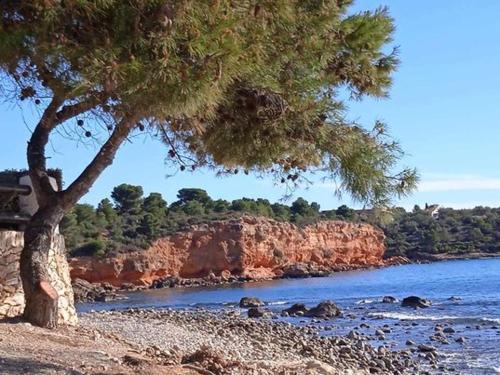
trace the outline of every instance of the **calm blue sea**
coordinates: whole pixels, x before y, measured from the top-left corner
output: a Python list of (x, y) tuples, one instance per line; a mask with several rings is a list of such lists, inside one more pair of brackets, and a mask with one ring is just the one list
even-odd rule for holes
[[(339, 273), (327, 278), (293, 279), (203, 288), (167, 289), (130, 293), (128, 300), (105, 303), (83, 304), (78, 307), (80, 311), (141, 307), (190, 309), (200, 307), (219, 309), (234, 305), (244, 296), (258, 297), (267, 303), (269, 308), (278, 311), (296, 302), (301, 302), (311, 306), (325, 299), (334, 300), (348, 317), (336, 319), (332, 331), (325, 331), (325, 334), (345, 334), (362, 321), (369, 324), (371, 329), (387, 324), (393, 327), (392, 332), (386, 336), (387, 342), (395, 348), (404, 348), (407, 339), (411, 339), (418, 344), (425, 343), (437, 346), (441, 362), (463, 374), (500, 374), (500, 259), (451, 261), (428, 264), (398, 266), (380, 269)], [(431, 308), (415, 310), (401, 307), (397, 304), (384, 304), (379, 301), (385, 294), (401, 299), (412, 294), (430, 299), (433, 303)], [(451, 325), (456, 331), (450, 338), (450, 344), (444, 345), (429, 340), (437, 323)], [(286, 318), (294, 324), (305, 324), (301, 318)], [(453, 339), (463, 336), (467, 339), (464, 345), (457, 343)], [(453, 295), (461, 300), (449, 300)]]

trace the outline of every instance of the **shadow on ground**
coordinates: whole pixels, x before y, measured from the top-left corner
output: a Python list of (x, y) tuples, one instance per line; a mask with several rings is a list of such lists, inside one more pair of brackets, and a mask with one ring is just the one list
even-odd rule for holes
[(50, 374), (50, 375), (57, 374), (82, 375), (85, 373), (65, 368), (64, 366), (43, 362), (28, 358), (5, 358), (0, 355), (0, 372), (2, 375), (27, 374), (39, 375)]

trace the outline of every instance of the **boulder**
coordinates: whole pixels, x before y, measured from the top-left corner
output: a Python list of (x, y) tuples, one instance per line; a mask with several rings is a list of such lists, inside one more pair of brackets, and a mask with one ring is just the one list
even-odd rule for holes
[(341, 311), (335, 304), (335, 303), (329, 300), (327, 300), (320, 303), (315, 307), (312, 308), (305, 313), (304, 312), (304, 316), (311, 317), (324, 318), (328, 318), (337, 317), (341, 315)]
[(378, 329), (375, 331), (375, 335), (379, 337), (384, 337), (384, 331), (380, 330), (382, 329)]
[(427, 353), (430, 352), (436, 352), (436, 348), (432, 346), (423, 344), (419, 345), (418, 346), (418, 350), (421, 352)]
[(401, 306), (403, 307), (422, 308), (426, 308), (431, 306), (431, 301), (415, 296), (410, 296), (403, 299), (402, 302)]
[(250, 308), (249, 308), (247, 313), (249, 318), (259, 318), (265, 316), (266, 313), (262, 308), (258, 307), (252, 307)]
[(153, 289), (168, 288), (177, 286), (179, 283), (179, 278), (174, 276), (169, 276), (171, 277), (160, 278), (153, 281), (150, 287), (151, 288)]
[(239, 303), (239, 307), (242, 308), (250, 308), (257, 307), (265, 305), (264, 304), (259, 298), (253, 297), (242, 297)]
[(293, 304), (290, 308), (286, 309), (285, 308), (282, 312), (283, 315), (292, 316), (301, 316), (308, 312), (309, 311), (305, 305), (306, 304), (299, 303), (295, 303), (297, 304)]
[(72, 281), (74, 297), (75, 302), (106, 302), (118, 299), (123, 298), (123, 297), (116, 293), (114, 288), (110, 289), (108, 285), (104, 286), (98, 284), (90, 283), (84, 280), (80, 279), (76, 279)]
[(392, 296), (384, 296), (382, 300), (382, 303), (395, 303), (397, 302), (397, 298), (396, 298)]
[(309, 277), (310, 275), (310, 271), (307, 265), (306, 265), (302, 263), (297, 263), (284, 267), (282, 271), (283, 271), (282, 277), (287, 278), (302, 278)]
[(466, 341), (465, 337), (459, 337), (455, 339), (455, 342), (462, 344), (464, 344)]
[(231, 280), (232, 276), (231, 272), (229, 270), (225, 269), (226, 270), (221, 271), (220, 276), (221, 280), (227, 282)]

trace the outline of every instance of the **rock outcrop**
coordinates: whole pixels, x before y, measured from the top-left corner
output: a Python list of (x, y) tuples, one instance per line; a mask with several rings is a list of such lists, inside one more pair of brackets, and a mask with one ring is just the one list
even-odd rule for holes
[(198, 278), (210, 275), (234, 275), (251, 279), (261, 279), (281, 277), (300, 277), (353, 268), (383, 265), (383, 255), (385, 250), (383, 232), (368, 224), (350, 223), (339, 221), (324, 221), (301, 228), (289, 223), (280, 222), (263, 218), (243, 217), (238, 219), (194, 226), (190, 230), (159, 239), (146, 250), (124, 254), (111, 258), (83, 257), (70, 259), (71, 277), (99, 283), (106, 282), (118, 287), (125, 283), (148, 286), (155, 280), (173, 276), (185, 278)]
[[(12, 317), (20, 315), (23, 311), (24, 307), (24, 297), (19, 270), (19, 260), (24, 241), (23, 232), (18, 231), (2, 230), (0, 233), (0, 317)], [(56, 234), (49, 250), (49, 280), (56, 290), (58, 294), (59, 314), (58, 320), (60, 324), (76, 324), (77, 317), (74, 305), (74, 300), (66, 255), (64, 240), (62, 235)]]
[(432, 304), (430, 300), (425, 299), (415, 296), (410, 296), (403, 299), (401, 305), (403, 307), (422, 308), (426, 308), (431, 306)]

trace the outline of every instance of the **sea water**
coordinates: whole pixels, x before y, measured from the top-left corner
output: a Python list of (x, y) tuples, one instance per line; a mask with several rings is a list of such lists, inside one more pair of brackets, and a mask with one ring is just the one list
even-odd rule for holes
[[(397, 349), (405, 348), (407, 339), (419, 344), (431, 344), (438, 349), (440, 363), (462, 374), (500, 374), (500, 259), (483, 260), (465, 260), (397, 266), (385, 268), (337, 273), (330, 277), (301, 279), (290, 279), (199, 288), (178, 288), (142, 291), (128, 294), (128, 300), (103, 303), (82, 304), (78, 306), (79, 311), (128, 308), (135, 307), (194, 309), (199, 307), (218, 309), (236, 306), (240, 298), (246, 296), (257, 297), (266, 302), (268, 308), (278, 313), (295, 302), (312, 306), (326, 299), (333, 300), (344, 313), (344, 317), (318, 324), (330, 327), (322, 334), (346, 334), (362, 322), (371, 325), (366, 334), (373, 334), (373, 330), (388, 323), (392, 331), (386, 334), (385, 342)], [(389, 304), (381, 302), (383, 296), (392, 296), (400, 299), (412, 295), (430, 299), (433, 305), (425, 309), (402, 308), (399, 303)], [(456, 332), (449, 335), (449, 344), (444, 345), (428, 339), (435, 333), (435, 324), (450, 325)], [(285, 318), (289, 322), (300, 325), (309, 321), (301, 318)], [(466, 338), (465, 344), (456, 343), (455, 339), (462, 336)], [(383, 344), (374, 340), (372, 344), (376, 346)]]

